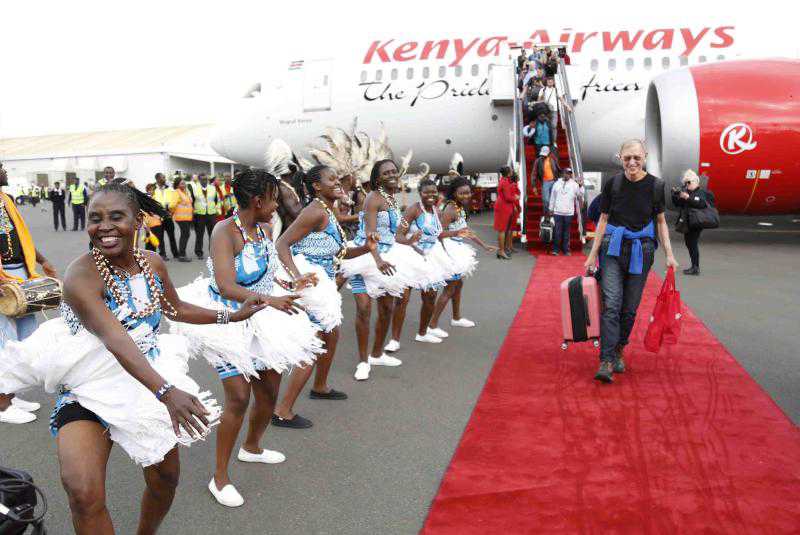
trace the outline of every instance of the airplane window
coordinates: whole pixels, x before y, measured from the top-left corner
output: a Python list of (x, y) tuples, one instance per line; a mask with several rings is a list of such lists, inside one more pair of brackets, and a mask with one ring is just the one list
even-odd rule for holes
[(662, 60), (662, 65), (663, 69), (669, 69), (670, 65), (670, 58), (668, 57), (663, 57)]
[(408, 68), (407, 71), (406, 76), (408, 80), (413, 79), (414, 72), (413, 68)]
[(457, 77), (461, 77), (463, 69), (461, 65), (457, 65), (455, 68), (455, 76)]
[(626, 69), (630, 71), (631, 70), (633, 69), (634, 65), (634, 61), (632, 58), (628, 58), (627, 60), (626, 58)]
[(718, 61), (722, 61), (725, 60), (725, 56), (723, 55), (718, 55), (717, 58)]
[(689, 57), (681, 55), (679, 59), (681, 67), (682, 66), (686, 66), (688, 63), (688, 58)]
[(446, 75), (446, 67), (444, 66), (440, 66), (439, 69), (439, 76), (440, 78), (444, 78)]
[(612, 71), (614, 71), (616, 68), (616, 59), (612, 58), (608, 60), (608, 69)]
[(599, 66), (599, 63), (597, 59), (592, 59), (590, 65), (591, 70), (593, 71), (597, 71)]
[(648, 57), (647, 56), (644, 60), (644, 66), (646, 70), (650, 70), (652, 67), (652, 58)]
[(398, 76), (398, 69), (394, 68), (391, 71), (391, 80), (397, 80)]
[(430, 75), (430, 71), (429, 67), (424, 67), (423, 70), (423, 78), (427, 79)]
[(473, 64), (471, 68), (471, 75), (474, 76), (478, 76), (479, 72), (479, 67), (477, 64)]
[(382, 79), (382, 70), (377, 70), (376, 73), (375, 77), (375, 81), (376, 81), (380, 82)]
[(702, 55), (698, 57), (698, 62), (701, 63), (705, 63), (707, 60), (706, 56)]
[(361, 81), (362, 83), (366, 82), (367, 78), (367, 73), (366, 71), (362, 71), (361, 74)]

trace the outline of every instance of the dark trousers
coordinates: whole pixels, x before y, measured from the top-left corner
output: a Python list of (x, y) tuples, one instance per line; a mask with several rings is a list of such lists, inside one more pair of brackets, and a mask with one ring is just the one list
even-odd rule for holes
[(59, 227), (59, 220), (61, 225), (62, 229), (66, 231), (65, 208), (65, 203), (57, 203), (53, 202), (53, 215), (54, 229), (57, 231)]
[(692, 267), (699, 268), (699, 239), (702, 229), (691, 229), (684, 234), (684, 241), (690, 255), (691, 263)]
[(571, 223), (573, 216), (554, 215), (554, 232), (552, 248), (553, 252), (561, 252), (566, 253), (570, 251), (570, 235)]
[[(150, 227), (150, 231), (158, 238), (159, 242), (159, 248), (163, 247), (164, 239), (164, 231), (163, 226), (158, 226)], [(156, 247), (155, 247), (148, 242), (145, 243), (145, 249), (151, 251), (156, 251)]]
[(159, 247), (159, 254), (164, 257), (166, 257), (166, 244), (163, 238), (165, 235), (169, 239), (171, 252), (174, 258), (179, 256), (179, 250), (175, 235), (175, 226), (173, 220), (170, 218), (165, 218), (162, 222), (162, 234), (160, 237), (161, 241)]
[(619, 257), (611, 257), (606, 254), (610, 238), (606, 237), (603, 241), (600, 254), (600, 284), (603, 296), (603, 309), (601, 317), (601, 342), (600, 361), (613, 361), (616, 356), (616, 349), (628, 344), (649, 271), (653, 263), (655, 251), (655, 241), (642, 239), (643, 259), (642, 274), (636, 275), (629, 273), (629, 266), (631, 250), (631, 241), (623, 241)]
[(85, 206), (83, 205), (72, 204), (73, 218), (73, 231), (77, 231), (80, 223), (80, 230), (85, 230)]
[(186, 257), (186, 250), (189, 239), (191, 232), (192, 225), (192, 221), (177, 221), (180, 230), (179, 247), (178, 252), (178, 256), (182, 257)]
[(203, 246), (204, 234), (207, 233), (209, 237), (209, 245), (210, 243), (210, 237), (214, 226), (216, 222), (216, 215), (208, 215), (194, 214), (195, 244), (195, 254), (199, 257), (203, 257)]

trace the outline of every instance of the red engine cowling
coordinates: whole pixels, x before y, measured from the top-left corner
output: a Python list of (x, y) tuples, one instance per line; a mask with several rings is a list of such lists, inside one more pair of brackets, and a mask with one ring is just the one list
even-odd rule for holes
[(720, 212), (758, 215), (800, 212), (800, 157), (796, 154), (800, 146), (800, 60), (769, 59), (720, 62), (671, 71), (654, 78), (648, 90), (646, 112), (646, 132), (649, 171), (666, 179), (670, 186), (679, 185), (684, 171), (690, 169), (708, 177), (708, 187), (714, 192)]

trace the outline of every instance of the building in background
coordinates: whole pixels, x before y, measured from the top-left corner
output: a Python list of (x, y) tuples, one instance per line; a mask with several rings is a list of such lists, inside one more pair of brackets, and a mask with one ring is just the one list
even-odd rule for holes
[(221, 156), (210, 147), (209, 138), (213, 125), (197, 125), (64, 134), (0, 139), (0, 158), (8, 172), (10, 184), (24, 184), (48, 187), (58, 181), (64, 184), (67, 178), (79, 177), (83, 183), (92, 184), (101, 177), (104, 167), (113, 166), (117, 175), (131, 179), (142, 191), (146, 183), (153, 182), (155, 173), (162, 172), (169, 178), (176, 171), (187, 173), (232, 174), (236, 168), (236, 163)]

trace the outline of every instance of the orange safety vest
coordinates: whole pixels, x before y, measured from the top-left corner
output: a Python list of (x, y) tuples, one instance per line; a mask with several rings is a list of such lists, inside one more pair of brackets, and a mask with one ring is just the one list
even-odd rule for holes
[(187, 192), (177, 189), (174, 196), (170, 207), (174, 221), (191, 221), (193, 218), (193, 206), (191, 198)]

